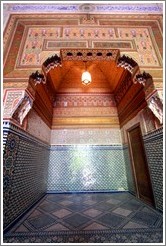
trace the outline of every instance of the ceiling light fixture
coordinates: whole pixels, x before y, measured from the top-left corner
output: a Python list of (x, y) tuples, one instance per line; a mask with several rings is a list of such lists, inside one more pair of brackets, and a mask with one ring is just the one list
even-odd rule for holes
[(82, 82), (82, 84), (87, 85), (89, 85), (90, 84), (92, 80), (91, 79), (91, 74), (87, 71), (86, 62), (87, 61), (84, 61), (85, 65), (85, 70), (82, 74), (81, 80)]

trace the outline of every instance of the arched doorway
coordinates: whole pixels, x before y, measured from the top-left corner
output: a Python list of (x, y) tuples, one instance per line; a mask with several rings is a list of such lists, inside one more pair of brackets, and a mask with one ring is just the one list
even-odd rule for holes
[[(99, 145), (99, 142), (95, 142), (94, 138), (89, 139), (89, 135), (94, 136), (96, 130), (103, 127), (107, 128), (107, 133), (109, 133), (108, 126), (117, 131), (117, 125), (121, 129), (140, 112), (144, 110), (147, 106), (151, 105), (150, 101), (154, 95), (161, 101), (153, 86), (152, 76), (144, 72), (141, 74), (138, 64), (131, 58), (124, 55), (120, 57), (120, 50), (103, 50), (85, 49), (81, 50), (69, 49), (61, 50), (61, 57), (55, 55), (47, 59), (43, 64), (42, 70), (44, 74), (42, 83), (37, 79), (30, 77), (30, 81), (34, 80), (38, 84), (37, 91), (37, 97), (34, 102), (34, 107), (42, 118), (43, 110), (41, 110), (41, 95), (44, 95), (43, 90), (45, 90), (45, 94), (49, 95), (45, 102), (47, 108), (50, 107), (50, 116), (45, 112), (45, 120), (53, 132), (51, 140), (51, 145), (82, 145)], [(128, 132), (130, 137), (127, 143), (132, 157), (130, 166), (131, 170), (126, 170), (123, 174), (128, 171), (128, 176), (134, 174), (133, 178), (129, 178), (132, 186), (135, 187), (132, 191), (137, 197), (141, 198), (137, 180), (139, 176), (139, 171), (137, 177), (135, 171), (131, 172), (134, 166), (134, 158), (138, 158), (133, 152), (133, 148), (135, 140), (131, 137), (133, 127), (128, 128), (125, 134)], [(103, 106), (93, 97), (100, 94), (107, 95), (108, 99), (104, 101), (106, 107), (111, 107), (116, 105), (116, 110), (117, 114), (111, 116), (111, 114), (101, 118), (98, 114), (94, 115), (92, 111), (87, 112), (87, 106), (91, 107), (96, 102), (96, 108)], [(85, 60), (87, 69), (91, 74), (92, 78), (92, 82), (86, 86), (81, 83), (81, 75), (85, 68)], [(143, 195), (142, 198), (149, 202), (153, 205), (154, 201), (151, 182), (148, 165), (146, 165), (147, 179), (145, 182), (149, 186), (151, 199), (146, 199)], [(103, 185), (103, 189), (123, 190), (127, 189), (125, 185), (114, 186), (111, 182), (110, 186)], [(122, 145), (123, 139), (122, 142), (116, 142), (117, 135), (110, 142), (105, 139), (103, 143), (111, 145)], [(162, 107), (155, 108), (155, 117), (159, 116), (161, 125), (161, 117), (162, 111)], [(57, 189), (64, 191), (70, 189), (66, 183)], [(142, 133), (140, 127), (139, 132), (142, 154), (144, 150), (141, 138)], [(78, 160), (81, 156), (77, 154), (77, 160), (74, 158), (70, 165), (73, 166), (73, 162), (77, 162), (79, 167)], [(147, 163), (146, 154), (142, 160), (142, 167)], [(83, 190), (86, 187), (76, 185), (74, 188)], [(69, 137), (71, 131), (74, 137), (78, 133), (78, 139)], [(50, 182), (55, 181), (55, 176), (51, 174)], [(92, 102), (84, 100), (86, 96), (92, 100)], [(52, 100), (52, 119), (51, 116), (51, 102)], [(88, 173), (92, 173), (92, 169), (88, 169)], [(56, 190), (57, 182), (52, 190)], [(112, 99), (112, 105), (108, 104)], [(74, 115), (70, 111), (71, 107)], [(78, 114), (78, 109), (82, 110)], [(93, 176), (91, 180), (96, 180)], [(95, 186), (90, 188), (96, 189)], [(153, 88), (149, 91), (149, 87)], [(75, 130), (79, 127), (79, 131)], [(110, 179), (114, 177), (112, 175)], [(50, 187), (53, 187), (51, 183)]]

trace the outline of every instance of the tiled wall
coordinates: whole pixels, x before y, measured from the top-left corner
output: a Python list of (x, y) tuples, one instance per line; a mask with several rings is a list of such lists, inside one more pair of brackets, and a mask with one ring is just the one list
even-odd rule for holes
[(6, 228), (16, 219), (23, 213), (43, 195), (46, 191), (46, 187), (47, 167), (49, 151), (48, 146), (37, 140), (31, 137), (27, 134), (18, 128), (6, 123), (4, 130), (4, 141), (6, 144), (4, 150), (4, 184), (3, 188), (4, 198), (4, 228)]
[(144, 136), (144, 143), (146, 151), (147, 158), (150, 171), (151, 178), (153, 189), (156, 206), (157, 209), (162, 210), (163, 208), (163, 129), (161, 128), (159, 129), (154, 131)]
[(126, 143), (123, 147), (123, 152), (125, 161), (125, 165), (127, 178), (128, 188), (129, 192), (132, 192), (130, 193), (135, 194), (135, 189), (133, 177), (131, 163), (130, 164), (129, 148), (127, 144)]
[(119, 145), (111, 146), (95, 146), (91, 145), (87, 146), (83, 145), (81, 146), (72, 145), (70, 146), (52, 146), (51, 148), (49, 164), (48, 173), (48, 179), (47, 190), (50, 192), (81, 191), (86, 191), (123, 190), (128, 190), (123, 152), (123, 148)]
[[(46, 192), (87, 191), (113, 191), (128, 190), (133, 193), (135, 193), (132, 176), (128, 147), (125, 143), (124, 147), (122, 144), (103, 145), (52, 145), (50, 149), (47, 145), (19, 129), (7, 123), (4, 127), (4, 214), (4, 229), (22, 214)], [(156, 205), (158, 209), (162, 210), (162, 152), (162, 128), (144, 136), (144, 140), (146, 152), (150, 170)]]

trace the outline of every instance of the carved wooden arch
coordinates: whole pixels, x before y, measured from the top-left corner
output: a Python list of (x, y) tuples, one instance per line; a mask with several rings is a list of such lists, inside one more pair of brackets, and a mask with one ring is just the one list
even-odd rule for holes
[[(82, 55), (83, 60), (87, 59), (86, 55), (89, 59), (99, 59), (102, 61), (103, 59), (112, 60), (116, 61), (117, 67), (122, 67), (130, 73), (132, 80), (133, 84), (139, 83), (144, 87), (145, 97), (148, 106), (156, 117), (157, 117), (162, 125), (163, 121), (163, 112), (162, 97), (155, 88), (151, 74), (145, 72), (141, 73), (137, 62), (133, 59), (125, 55), (120, 56), (120, 52), (118, 49), (104, 50), (100, 50), (88, 49), (80, 50), (61, 50), (61, 57), (56, 54), (46, 59), (42, 65), (41, 72), (37, 71), (31, 74), (29, 78), (29, 83), (25, 93), (18, 103), (13, 113), (12, 117), (22, 126), (23, 121), (31, 109), (35, 98), (36, 89), (38, 84), (46, 87), (47, 93), (49, 89), (47, 84), (46, 86), (46, 80), (47, 74), (51, 69), (55, 69), (64, 65), (62, 59), (79, 59)], [(96, 55), (91, 56), (94, 51)], [(50, 96), (51, 94), (50, 90), (49, 92)]]
[(160, 124), (163, 124), (163, 99), (161, 94), (155, 88), (155, 87), (152, 76), (144, 71), (142, 74), (140, 71), (140, 69), (138, 65), (133, 59), (128, 57), (124, 55), (118, 59), (117, 67), (118, 66), (120, 66), (127, 70), (131, 73), (133, 82), (135, 84), (139, 83), (143, 85), (144, 86), (145, 98), (146, 101), (149, 108), (155, 116), (159, 120)]

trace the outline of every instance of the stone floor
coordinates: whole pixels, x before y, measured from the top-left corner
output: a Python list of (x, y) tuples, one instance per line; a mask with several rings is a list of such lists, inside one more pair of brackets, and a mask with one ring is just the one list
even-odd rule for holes
[(32, 208), (27, 214), (10, 229), (9, 233), (31, 232), (74, 231), (104, 230), (125, 229), (137, 229), (158, 228), (162, 228), (162, 214), (146, 204), (135, 198), (134, 196), (127, 192), (123, 192), (121, 193), (84, 193), (62, 194), (46, 194), (45, 197), (40, 200), (37, 205)]

